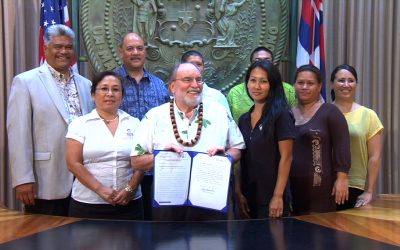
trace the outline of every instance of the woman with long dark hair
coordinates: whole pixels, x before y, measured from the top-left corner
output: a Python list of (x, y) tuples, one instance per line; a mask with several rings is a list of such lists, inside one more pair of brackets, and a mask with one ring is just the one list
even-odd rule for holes
[(256, 62), (249, 67), (245, 79), (248, 95), (254, 102), (253, 107), (246, 113), (241, 116), (239, 120), (239, 127), (243, 135), (246, 144), (246, 148), (243, 152), (240, 166), (236, 170), (236, 194), (239, 204), (240, 214), (242, 218), (262, 218), (287, 216), (289, 211), (289, 201), (286, 186), (292, 160), (292, 154), (293, 140), (295, 136), (294, 120), (292, 115), (284, 93), (282, 81), (279, 71), (271, 62), (265, 60)]

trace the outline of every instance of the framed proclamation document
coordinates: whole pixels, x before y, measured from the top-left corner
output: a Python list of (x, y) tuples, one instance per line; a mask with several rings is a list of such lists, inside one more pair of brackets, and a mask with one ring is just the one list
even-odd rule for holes
[(227, 212), (227, 202), (232, 163), (228, 157), (217, 155), (210, 157), (206, 153), (191, 151), (185, 151), (181, 154), (171, 151), (156, 150), (154, 153), (154, 189), (153, 206), (157, 207), (162, 206), (193, 206)]

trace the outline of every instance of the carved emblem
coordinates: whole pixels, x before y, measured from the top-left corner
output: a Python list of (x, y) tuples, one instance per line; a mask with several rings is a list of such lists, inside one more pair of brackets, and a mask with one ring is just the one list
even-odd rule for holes
[(185, 51), (193, 49), (200, 51), (205, 56), (205, 81), (211, 86), (225, 91), (242, 81), (249, 62), (250, 53), (255, 47), (266, 46), (274, 52), (276, 62), (280, 61), (284, 49), (286, 45), (288, 24), (288, 11), (287, 0), (263, 0), (259, 1), (251, 0), (81, 0), (81, 21), (82, 35), (88, 58), (90, 62), (96, 71), (117, 68), (121, 63), (118, 54), (118, 48), (121, 37), (129, 31), (137, 32), (145, 39), (148, 53), (145, 67), (152, 73), (167, 81), (171, 69)]

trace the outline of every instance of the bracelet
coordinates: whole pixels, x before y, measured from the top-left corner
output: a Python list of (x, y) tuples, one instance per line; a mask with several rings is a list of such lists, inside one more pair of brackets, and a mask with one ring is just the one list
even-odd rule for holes
[(134, 193), (136, 191), (128, 184), (127, 184), (124, 189), (126, 191), (130, 193)]

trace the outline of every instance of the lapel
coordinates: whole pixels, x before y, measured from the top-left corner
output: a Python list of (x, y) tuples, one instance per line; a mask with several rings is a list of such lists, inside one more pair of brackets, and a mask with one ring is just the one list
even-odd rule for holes
[(66, 108), (63, 101), (55, 82), (46, 64), (43, 64), (43, 65), (39, 67), (39, 77), (40, 81), (43, 85), (54, 104), (66, 123), (69, 124), (69, 116), (66, 110)]
[(90, 99), (90, 97), (86, 95), (89, 93), (87, 92), (86, 85), (82, 82), (80, 77), (76, 74), (75, 73), (74, 81), (75, 79), (75, 83), (78, 93), (79, 99), (82, 112), (82, 115), (89, 113), (91, 111), (88, 103)]

